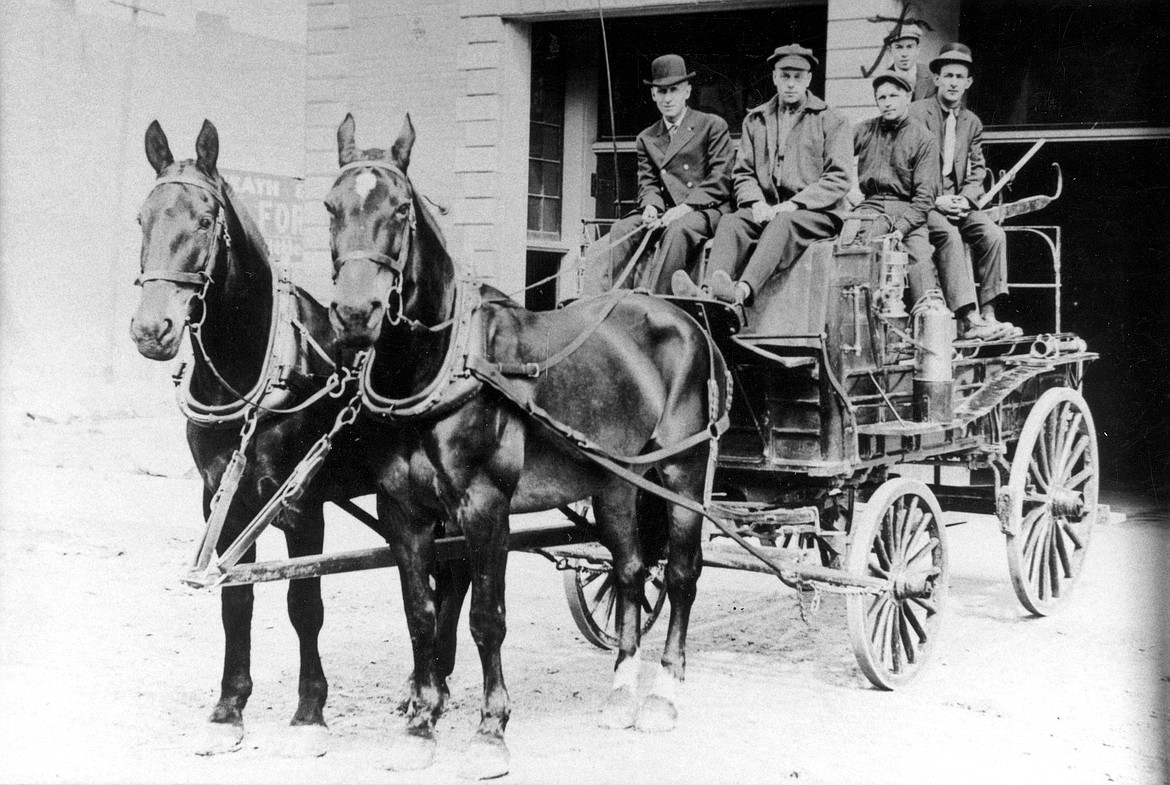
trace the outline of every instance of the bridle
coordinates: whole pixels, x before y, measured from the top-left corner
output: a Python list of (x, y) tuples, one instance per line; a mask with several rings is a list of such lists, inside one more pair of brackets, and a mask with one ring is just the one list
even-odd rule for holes
[[(393, 273), (390, 286), (385, 299), (386, 319), (392, 327), (402, 322), (404, 316), (402, 294), (405, 262), (409, 257), (416, 227), (416, 215), (413, 196), (411, 191), (408, 216), (403, 228), (396, 257), (371, 250), (352, 250), (340, 255), (336, 258), (333, 278), (335, 282), (345, 264), (352, 261), (367, 261)], [(347, 171), (362, 169), (380, 169), (400, 176), (410, 190), (409, 179), (401, 168), (388, 162), (372, 160), (362, 160), (351, 162), (342, 166), (338, 179)]]
[(199, 288), (194, 298), (200, 305), (201, 316), (199, 322), (201, 324), (206, 314), (205, 300), (209, 288), (213, 280), (211, 274), (218, 256), (220, 239), (230, 254), (231, 248), (231, 240), (225, 217), (226, 213), (226, 201), (221, 191), (208, 181), (185, 174), (174, 174), (157, 180), (151, 194), (163, 185), (175, 183), (188, 185), (202, 189), (210, 195), (219, 207), (203, 261), (199, 268), (194, 272), (164, 269), (146, 271), (144, 266), (134, 284), (140, 286), (147, 282), (157, 280), (169, 281), (180, 286), (192, 286)]

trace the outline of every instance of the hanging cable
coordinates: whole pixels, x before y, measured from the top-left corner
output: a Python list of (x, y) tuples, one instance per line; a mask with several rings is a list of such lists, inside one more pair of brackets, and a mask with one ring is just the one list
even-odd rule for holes
[(616, 218), (621, 218), (620, 180), (618, 166), (618, 148), (616, 134), (616, 127), (612, 79), (609, 54), (604, 17), (602, 7), (602, 0), (597, 1), (603, 48), (603, 56), (605, 61), (610, 124), (614, 172), (614, 200)]

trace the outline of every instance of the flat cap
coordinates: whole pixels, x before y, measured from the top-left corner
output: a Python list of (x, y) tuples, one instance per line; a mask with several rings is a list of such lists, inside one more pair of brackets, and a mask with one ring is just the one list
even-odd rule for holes
[(905, 39), (912, 39), (916, 41), (920, 41), (922, 36), (922, 29), (916, 24), (911, 23), (902, 25), (897, 31), (897, 37), (892, 39), (894, 41)]
[[(788, 66), (799, 68), (806, 67), (810, 70), (820, 64), (812, 50), (794, 43), (776, 49), (767, 59), (768, 64), (773, 67), (777, 65)], [(802, 64), (798, 58), (805, 60)]]
[(969, 47), (961, 43), (954, 42), (946, 44), (941, 48), (939, 56), (932, 60), (929, 65), (931, 72), (935, 74), (940, 73), (942, 67), (947, 64), (959, 64), (967, 66), (969, 71), (973, 64), (973, 57)]
[(913, 87), (905, 77), (893, 70), (880, 72), (872, 78), (872, 85), (875, 90), (880, 84), (888, 82), (893, 84), (908, 92), (913, 92)]

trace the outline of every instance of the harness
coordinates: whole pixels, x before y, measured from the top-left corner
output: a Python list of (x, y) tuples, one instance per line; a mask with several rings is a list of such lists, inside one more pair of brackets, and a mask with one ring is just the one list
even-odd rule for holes
[(199, 303), (200, 318), (196, 321), (187, 320), (194, 345), (219, 384), (236, 398), (231, 403), (220, 405), (205, 404), (195, 399), (191, 389), (193, 374), (192, 364), (183, 362), (174, 376), (177, 402), (186, 419), (203, 426), (222, 427), (237, 425), (251, 412), (292, 413), (304, 409), (325, 395), (333, 393), (339, 385), (339, 377), (334, 373), (323, 388), (292, 408), (283, 408), (293, 396), (288, 383), (296, 368), (303, 349), (309, 347), (332, 367), (333, 361), (297, 317), (297, 292), (286, 264), (273, 265), (273, 302), (264, 361), (256, 382), (248, 392), (238, 392), (219, 373), (204, 346), (201, 331), (207, 315), (206, 296), (212, 282), (221, 242), (228, 255), (232, 253), (231, 237), (225, 218), (228, 201), (226, 194), (214, 182), (185, 173), (159, 178), (153, 188), (172, 183), (184, 184), (199, 188), (211, 195), (219, 208), (202, 263), (195, 272), (164, 269), (141, 272), (134, 284), (141, 286), (149, 281), (162, 280), (181, 286), (199, 287), (194, 299)]

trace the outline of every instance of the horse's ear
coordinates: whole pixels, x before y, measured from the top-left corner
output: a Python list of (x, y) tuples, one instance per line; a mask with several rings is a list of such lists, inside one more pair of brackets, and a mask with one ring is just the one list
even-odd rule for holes
[(351, 113), (347, 114), (339, 127), (337, 133), (339, 166), (344, 166), (356, 159), (356, 149), (354, 132), (355, 123)]
[(409, 164), (412, 149), (416, 136), (409, 113), (407, 113), (401, 130), (397, 139), (393, 144), (391, 150), (391, 156), (395, 164), (405, 172)]
[(219, 150), (218, 131), (210, 121), (205, 119), (202, 126), (196, 142), (196, 166), (205, 174), (212, 177), (215, 173)]
[(168, 141), (158, 121), (154, 120), (149, 126), (145, 135), (145, 150), (147, 159), (157, 174), (161, 174), (164, 169), (174, 161), (173, 156), (170, 150)]

